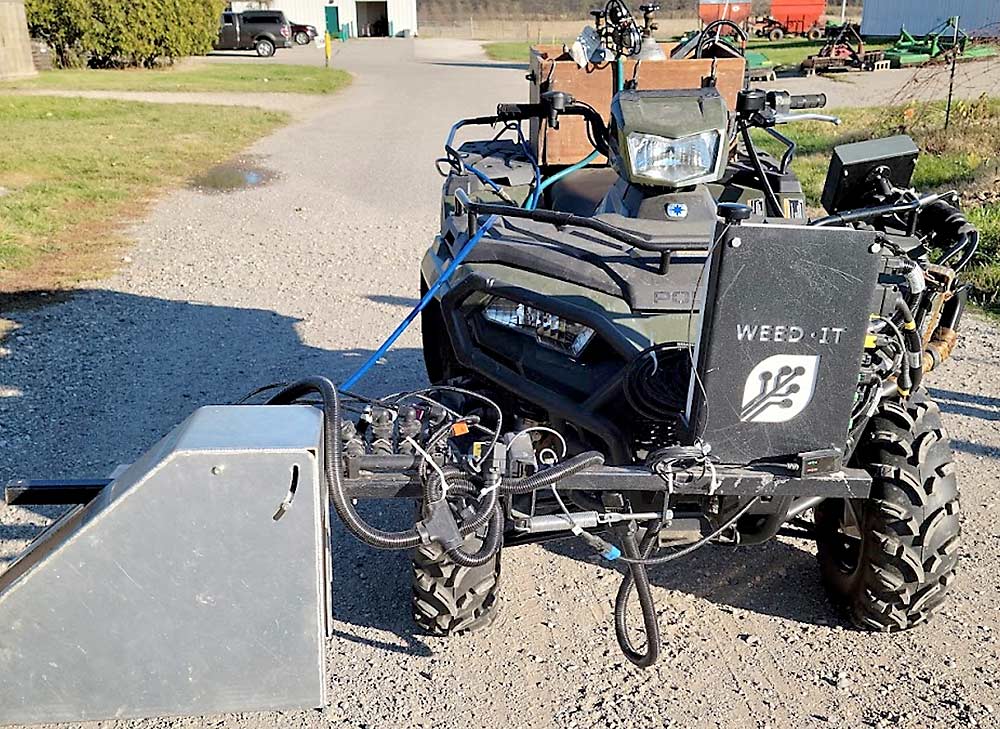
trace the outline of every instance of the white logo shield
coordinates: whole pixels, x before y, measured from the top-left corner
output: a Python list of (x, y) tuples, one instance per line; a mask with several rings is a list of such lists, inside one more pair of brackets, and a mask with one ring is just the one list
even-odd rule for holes
[(776, 355), (763, 360), (750, 372), (745, 385), (740, 418), (741, 422), (766, 423), (777, 423), (788, 422), (803, 412), (812, 400), (818, 376), (819, 355)]

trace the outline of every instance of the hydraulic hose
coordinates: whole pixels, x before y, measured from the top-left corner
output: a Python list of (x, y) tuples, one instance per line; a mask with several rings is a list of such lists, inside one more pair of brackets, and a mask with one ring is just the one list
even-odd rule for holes
[[(486, 523), (488, 527), (482, 546), (474, 553), (469, 553), (461, 547), (456, 547), (447, 551), (447, 555), (459, 566), (472, 568), (484, 565), (493, 559), (502, 546), (504, 526), (503, 514), (496, 500), (496, 490), (490, 492), (492, 496), (492, 505), (485, 514), (485, 519), (474, 529), (465, 534), (465, 525), (461, 530), (464, 537), (468, 537)], [(463, 486), (450, 489), (455, 493), (474, 498), (478, 495), (476, 488)]]
[(324, 472), (336, 513), (350, 532), (361, 541), (377, 549), (398, 550), (414, 548), (421, 544), (421, 538), (415, 527), (404, 531), (392, 532), (379, 529), (367, 524), (354, 508), (351, 500), (344, 491), (342, 476), (342, 455), (340, 403), (336, 388), (330, 380), (322, 377), (311, 377), (289, 385), (280, 391), (267, 402), (272, 405), (295, 403), (307, 394), (316, 393), (322, 397), (324, 413)]
[(904, 321), (902, 332), (906, 341), (907, 353), (905, 360), (907, 366), (908, 382), (909, 387), (900, 389), (908, 391), (901, 393), (905, 395), (919, 387), (923, 377), (923, 345), (912, 313), (908, 304), (902, 298), (898, 298), (896, 306)]
[[(622, 542), (625, 556), (638, 561), (629, 565), (629, 570), (622, 581), (615, 599), (614, 618), (616, 638), (621, 650), (628, 660), (639, 667), (647, 668), (656, 663), (659, 657), (661, 640), (658, 619), (646, 567), (641, 561), (650, 558), (657, 539), (660, 526), (658, 522), (648, 529), (641, 543), (637, 545), (634, 534), (627, 532), (623, 535)], [(634, 584), (638, 596), (643, 618), (646, 641), (645, 651), (641, 651), (635, 648), (628, 634), (627, 621), (627, 610), (629, 597)]]
[(552, 485), (563, 479), (576, 474), (588, 468), (603, 465), (605, 457), (600, 452), (590, 451), (578, 455), (550, 468), (545, 469), (525, 478), (517, 479), (503, 478), (498, 490), (505, 495), (514, 495), (527, 494)]

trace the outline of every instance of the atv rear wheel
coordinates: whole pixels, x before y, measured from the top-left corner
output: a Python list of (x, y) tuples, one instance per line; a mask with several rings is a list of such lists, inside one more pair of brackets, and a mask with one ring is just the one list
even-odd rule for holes
[[(419, 546), (413, 553), (413, 589), (412, 594), (414, 619), (418, 626), (434, 635), (445, 636), (465, 633), (485, 628), (492, 624), (497, 614), (502, 549), (488, 564), (473, 568), (461, 567), (451, 560), (437, 544)], [(477, 533), (466, 540), (465, 547), (470, 552), (477, 551), (483, 544)]]
[(950, 445), (942, 427), (939, 409), (922, 390), (905, 403), (887, 402), (872, 419), (853, 459), (855, 466), (865, 468), (874, 479), (869, 499), (828, 500), (815, 509), (818, 556), (823, 582), (832, 599), (846, 609), (852, 621), (860, 627), (885, 632), (903, 631), (926, 621), (942, 603), (955, 577), (960, 535), (959, 498)]

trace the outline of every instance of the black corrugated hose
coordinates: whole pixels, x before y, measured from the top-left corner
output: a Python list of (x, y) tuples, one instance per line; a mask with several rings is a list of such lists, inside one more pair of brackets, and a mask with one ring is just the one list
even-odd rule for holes
[[(386, 531), (369, 525), (357, 512), (344, 490), (342, 474), (341, 410), (336, 386), (325, 377), (310, 377), (288, 385), (268, 400), (267, 405), (293, 404), (309, 394), (318, 394), (322, 399), (324, 414), (324, 474), (329, 486), (334, 509), (348, 530), (361, 541), (377, 549), (400, 550), (416, 548), (424, 541), (416, 526), (402, 531)], [(497, 492), (523, 494), (549, 486), (564, 478), (592, 466), (603, 464), (603, 455), (595, 452), (581, 454), (558, 465), (522, 479), (504, 479), (497, 489), (488, 490), (473, 516), (458, 528), (463, 537), (469, 536), (485, 525), (489, 525), (484, 544), (475, 554), (469, 554), (460, 548), (449, 550), (449, 556), (462, 566), (477, 566), (487, 563), (501, 547), (503, 535), (503, 516), (498, 503)], [(474, 498), (480, 495), (474, 485), (457, 471), (449, 486), (451, 492)], [(424, 483), (424, 500), (429, 501), (441, 498), (441, 484), (431, 479)]]
[[(661, 640), (658, 620), (646, 566), (640, 562), (631, 563), (617, 593), (614, 608), (614, 623), (617, 642), (626, 658), (634, 664), (642, 668), (648, 668), (655, 664), (659, 658)], [(627, 610), (629, 597), (634, 584), (638, 596), (643, 618), (646, 641), (645, 650), (641, 651), (635, 648), (628, 634), (627, 623)], [(657, 523), (648, 529), (641, 543), (637, 545), (635, 535), (626, 531), (622, 538), (623, 551), (627, 557), (636, 560), (648, 559), (651, 555), (657, 539), (660, 525)]]
[(267, 402), (272, 405), (293, 403), (312, 393), (320, 394), (323, 402), (324, 416), (324, 469), (336, 513), (348, 530), (361, 541), (377, 549), (398, 550), (415, 548), (421, 544), (421, 537), (416, 528), (395, 532), (385, 531), (368, 525), (356, 511), (350, 499), (344, 492), (341, 472), (342, 464), (341, 417), (339, 400), (336, 388), (330, 380), (322, 377), (311, 377), (289, 385), (281, 390)]

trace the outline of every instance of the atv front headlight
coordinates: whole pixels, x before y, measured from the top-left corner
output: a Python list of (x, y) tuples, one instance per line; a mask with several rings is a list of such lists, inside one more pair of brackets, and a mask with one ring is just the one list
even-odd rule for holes
[(627, 134), (628, 157), (633, 180), (638, 183), (665, 184), (676, 186), (696, 184), (707, 181), (713, 181), (717, 178), (721, 137), (720, 131), (713, 130), (679, 139), (674, 139), (635, 132)]
[(484, 318), (492, 323), (533, 336), (538, 343), (577, 358), (594, 336), (595, 331), (587, 326), (568, 320), (563, 317), (524, 304), (500, 297), (492, 297), (487, 303), (483, 311)]

